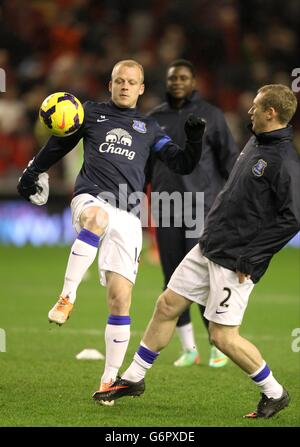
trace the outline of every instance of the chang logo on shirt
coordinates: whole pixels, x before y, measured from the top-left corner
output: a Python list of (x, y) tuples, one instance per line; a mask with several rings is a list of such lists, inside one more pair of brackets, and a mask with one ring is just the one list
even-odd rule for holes
[(121, 155), (126, 157), (131, 161), (135, 156), (135, 152), (126, 148), (126, 147), (131, 147), (132, 143), (132, 136), (125, 130), (121, 128), (115, 128), (107, 132), (105, 140), (99, 147), (99, 152), (104, 153), (111, 153)]
[(262, 159), (259, 159), (257, 163), (252, 167), (252, 172), (255, 176), (260, 177), (264, 174), (264, 171), (267, 165), (267, 162)]

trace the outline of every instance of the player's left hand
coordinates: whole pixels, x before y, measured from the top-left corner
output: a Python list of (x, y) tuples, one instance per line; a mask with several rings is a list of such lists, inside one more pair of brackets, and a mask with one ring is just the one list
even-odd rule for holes
[(242, 282), (243, 284), (245, 280), (251, 279), (251, 275), (242, 273), (238, 271), (236, 272), (239, 280), (240, 285)]
[(202, 118), (196, 116), (192, 114), (190, 114), (186, 122), (184, 127), (187, 138), (190, 141), (200, 141), (202, 138), (205, 130), (206, 124), (206, 120)]

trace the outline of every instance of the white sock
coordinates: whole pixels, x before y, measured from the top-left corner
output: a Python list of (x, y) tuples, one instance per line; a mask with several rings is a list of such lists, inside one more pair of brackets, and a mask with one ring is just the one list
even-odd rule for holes
[(79, 285), (84, 275), (95, 259), (96, 255), (97, 255), (98, 247), (93, 246), (81, 240), (76, 239), (73, 244), (70, 253), (67, 268), (66, 270), (63, 288), (61, 294), (63, 296), (69, 296), (70, 302), (74, 304), (76, 297), (76, 292)]
[(277, 399), (282, 396), (283, 388), (277, 381), (273, 376), (272, 372), (269, 368), (265, 361), (264, 361), (262, 366), (254, 373), (248, 376), (260, 387), (262, 393), (266, 395), (269, 398), (273, 398)]
[[(106, 353), (105, 369), (101, 378), (101, 382), (108, 383), (112, 378), (113, 382), (116, 378), (118, 371), (122, 364), (126, 353), (130, 338), (130, 323), (128, 324), (107, 324), (105, 331)], [(123, 317), (128, 318), (130, 322), (130, 317)]]
[(176, 327), (176, 330), (180, 339), (182, 347), (184, 351), (197, 351), (192, 322), (182, 326)]
[[(145, 377), (146, 373), (152, 366), (153, 362), (160, 353), (155, 353), (148, 348), (142, 341), (141, 341), (139, 350), (135, 353), (134, 358), (132, 362), (126, 371), (122, 374), (122, 378), (133, 382), (137, 382), (141, 380)], [(149, 351), (151, 359), (147, 355), (148, 362), (141, 357), (142, 353), (141, 352), (142, 347)]]

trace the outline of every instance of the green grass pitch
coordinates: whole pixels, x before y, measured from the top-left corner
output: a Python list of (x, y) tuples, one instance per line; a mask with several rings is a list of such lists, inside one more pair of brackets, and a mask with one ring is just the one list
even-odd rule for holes
[[(103, 369), (104, 361), (77, 361), (74, 356), (85, 348), (95, 348), (104, 353), (104, 332), (107, 316), (105, 289), (98, 284), (96, 264), (91, 269), (89, 278), (81, 284), (74, 312), (69, 321), (61, 328), (48, 324), (47, 313), (55, 302), (60, 291), (69, 250), (65, 247), (20, 248), (0, 247), (1, 257), (0, 327), (6, 331), (6, 352), (0, 353), (0, 426), (55, 426), (140, 427), (269, 426), (300, 426), (300, 354), (292, 351), (292, 329), (300, 327), (299, 280), (300, 259), (299, 250), (290, 248), (282, 251), (273, 260), (267, 274), (252, 294), (242, 327), (241, 332), (257, 345), (276, 376), (288, 389), (293, 399), (290, 406), (270, 420), (244, 420), (242, 415), (255, 409), (259, 396), (259, 389), (232, 363), (221, 369), (208, 368), (209, 347), (206, 334), (196, 306), (192, 306), (193, 323), (196, 330), (197, 343), (201, 354), (201, 365), (180, 369), (171, 366), (181, 350), (176, 335), (146, 377), (146, 392), (141, 398), (125, 398), (117, 401), (114, 407), (103, 407), (94, 403), (90, 397), (96, 389)], [(130, 362), (152, 313), (155, 301), (161, 290), (162, 278), (160, 268), (149, 264), (142, 258), (137, 283), (134, 289), (131, 315), (132, 319), (132, 336), (122, 372)]]

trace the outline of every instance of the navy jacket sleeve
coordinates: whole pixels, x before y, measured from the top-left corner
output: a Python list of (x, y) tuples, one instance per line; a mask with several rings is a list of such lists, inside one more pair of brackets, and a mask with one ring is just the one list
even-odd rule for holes
[(267, 225), (265, 225), (257, 235), (248, 245), (244, 250), (245, 254), (239, 257), (237, 261), (237, 270), (243, 273), (252, 275), (253, 265), (271, 257), (276, 253), (300, 230), (300, 198), (299, 194), (300, 188), (300, 179), (299, 164), (291, 160), (285, 160), (274, 177), (271, 187), (276, 198), (277, 210), (276, 220), (270, 219)]
[(213, 149), (218, 163), (219, 169), (224, 179), (227, 180), (234, 164), (238, 157), (240, 151), (239, 151), (238, 147), (234, 141), (230, 130), (225, 120), (223, 113), (220, 110), (218, 114), (217, 112), (214, 117), (213, 130), (210, 136), (211, 140), (211, 146)]
[(191, 173), (199, 161), (202, 153), (202, 139), (198, 141), (191, 141), (187, 140), (184, 149), (172, 142), (171, 138), (164, 134), (162, 130), (155, 121), (155, 141), (151, 148), (155, 155), (174, 172), (182, 175), (186, 175)]

